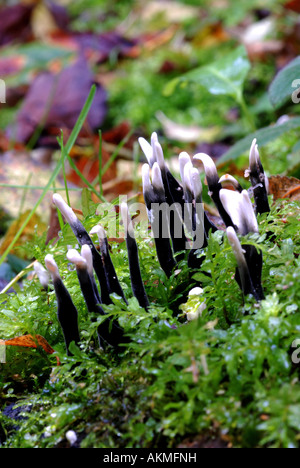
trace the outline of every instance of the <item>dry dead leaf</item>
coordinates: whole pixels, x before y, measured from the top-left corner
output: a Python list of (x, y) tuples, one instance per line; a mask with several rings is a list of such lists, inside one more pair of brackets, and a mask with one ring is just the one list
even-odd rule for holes
[(291, 10), (297, 13), (300, 13), (300, 4), (299, 0), (291, 0), (286, 3), (285, 3), (284, 7), (287, 9)]
[(300, 200), (300, 180), (296, 178), (292, 177), (282, 176), (278, 175), (276, 176), (271, 176), (269, 179), (270, 188), (270, 192), (273, 196), (275, 201), (281, 199)]
[(4, 340), (5, 345), (8, 346), (19, 346), (24, 347), (37, 348), (39, 344), (48, 354), (52, 354), (55, 352), (54, 351), (45, 338), (40, 335), (35, 335), (35, 337), (31, 336), (33, 335), (27, 334), (29, 335), (24, 335), (8, 340)]
[[(41, 220), (39, 216), (35, 213), (27, 224), (22, 234), (19, 239), (16, 243), (13, 252), (15, 252), (16, 247), (23, 245), (34, 238), (36, 226), (37, 226), (37, 233), (41, 235), (46, 230), (46, 226)], [(12, 242), (16, 234), (22, 226), (30, 211), (29, 210), (25, 212), (17, 219), (11, 224), (2, 241), (0, 247), (0, 254), (3, 254)], [(18, 250), (17, 254), (21, 257), (21, 252)]]
[[(52, 354), (56, 351), (52, 348), (44, 337), (40, 335), (36, 335), (33, 337), (32, 335), (28, 334), (29, 335), (24, 335), (8, 340), (0, 340), (0, 343), (6, 345), (4, 346), (9, 346), (26, 347), (36, 349), (38, 348), (38, 346), (42, 347), (47, 354)], [(59, 365), (59, 361), (58, 357), (56, 357), (57, 361), (58, 366)]]

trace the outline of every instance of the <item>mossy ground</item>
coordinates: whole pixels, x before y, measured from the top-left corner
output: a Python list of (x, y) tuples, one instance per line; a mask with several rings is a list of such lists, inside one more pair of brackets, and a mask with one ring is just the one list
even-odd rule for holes
[[(66, 260), (67, 246), (76, 244), (69, 227), (65, 226), (57, 243), (46, 247), (42, 237), (29, 247), (32, 256), (42, 262), (46, 253), (54, 254), (62, 276), (79, 311), (82, 342), (80, 349), (72, 347), (73, 356), (66, 357), (62, 334), (56, 318), (56, 300), (53, 290), (44, 291), (36, 279), (25, 280), (22, 292), (1, 297), (0, 330), (3, 339), (30, 333), (43, 335), (56, 351), (62, 364), (57, 367), (55, 355), (48, 356), (41, 350), (7, 348), (6, 364), (1, 364), (0, 400), (3, 413), (0, 417), (2, 447), (46, 447), (69, 446), (65, 433), (71, 429), (77, 433), (77, 447), (175, 447), (187, 438), (193, 439), (202, 436), (221, 439), (233, 447), (299, 447), (300, 407), (299, 366), (296, 361), (297, 351), (292, 346), (300, 337), (299, 296), (300, 263), (299, 202), (279, 202), (274, 205), (270, 214), (259, 218), (260, 235), (252, 235), (242, 241), (262, 248), (264, 258), (263, 283), (266, 299), (259, 305), (250, 297), (243, 297), (234, 278), (235, 260), (225, 235), (220, 231), (211, 236), (201, 271), (190, 274), (185, 261), (168, 281), (160, 271), (152, 242), (148, 239), (138, 241), (142, 272), (151, 304), (149, 312), (140, 308), (131, 292), (125, 243), (112, 245), (112, 258), (129, 303), (128, 308), (115, 296), (113, 306), (107, 306), (105, 311), (116, 316), (131, 338), (131, 342), (119, 356), (109, 349), (104, 351), (98, 347), (96, 332), (97, 322), (91, 322), (85, 307), (75, 272), (70, 270)], [(187, 323), (185, 313), (195, 307), (195, 302), (187, 299), (187, 293), (198, 281), (202, 281), (203, 293), (198, 302), (206, 301), (207, 307), (198, 320)], [(25, 416), (13, 422), (4, 412), (13, 401)], [(87, 228), (99, 220), (92, 214), (83, 221)]]

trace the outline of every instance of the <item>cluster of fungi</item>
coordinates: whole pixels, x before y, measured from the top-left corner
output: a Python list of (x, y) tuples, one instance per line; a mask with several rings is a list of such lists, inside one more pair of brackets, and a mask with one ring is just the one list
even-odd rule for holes
[[(157, 229), (154, 238), (156, 252), (159, 265), (169, 279), (181, 258), (186, 258), (191, 272), (201, 268), (204, 256), (199, 254), (199, 247), (196, 240), (202, 238), (201, 250), (205, 252), (210, 235), (219, 229), (204, 210), (201, 217), (196, 207), (202, 205), (202, 185), (199, 171), (192, 161), (200, 161), (204, 167), (209, 193), (225, 226), (225, 231), (237, 262), (235, 278), (245, 296), (251, 294), (257, 302), (265, 298), (261, 281), (263, 263), (262, 252), (252, 245), (241, 245), (239, 237), (259, 232), (257, 215), (270, 212), (268, 197), (268, 179), (265, 174), (259, 155), (257, 144), (255, 139), (250, 149), (249, 168), (245, 175), (250, 178), (251, 188), (246, 191), (234, 177), (227, 175), (219, 178), (216, 166), (211, 157), (203, 153), (196, 154), (192, 160), (188, 154), (183, 151), (179, 156), (179, 162), (181, 183), (173, 176), (165, 161), (162, 148), (154, 132), (149, 143), (143, 138), (139, 138), (139, 143), (148, 163), (143, 165), (142, 170), (143, 193), (149, 221), (152, 228), (158, 221), (157, 211), (153, 208), (165, 204), (174, 209), (159, 212), (159, 225), (168, 227), (167, 236), (161, 228)], [(69, 205), (57, 194), (53, 194), (53, 202), (71, 228), (81, 248), (80, 254), (76, 249), (67, 250), (67, 260), (75, 265), (79, 283), (88, 311), (105, 316), (104, 306), (112, 303), (111, 294), (117, 294), (127, 305), (127, 300), (117, 276), (111, 257), (106, 232), (100, 224), (96, 226), (88, 233)], [(53, 256), (49, 254), (45, 258), (45, 265), (52, 278), (58, 306), (57, 316), (63, 332), (67, 354), (71, 341), (79, 345), (80, 337), (78, 322), (78, 312), (67, 289), (64, 284)], [(138, 248), (135, 236), (134, 227), (127, 204), (122, 202), (120, 209), (121, 217), (124, 224), (132, 292), (141, 307), (147, 310), (150, 304), (141, 275)], [(116, 319), (108, 315), (106, 320), (102, 321), (97, 330), (100, 347), (111, 346), (117, 350), (129, 340)], [(38, 262), (35, 269), (41, 279), (45, 270)], [(91, 239), (91, 234), (97, 234), (99, 245), (98, 250)], [(183, 219), (182, 213), (189, 214)], [(178, 236), (178, 225), (181, 231)]]

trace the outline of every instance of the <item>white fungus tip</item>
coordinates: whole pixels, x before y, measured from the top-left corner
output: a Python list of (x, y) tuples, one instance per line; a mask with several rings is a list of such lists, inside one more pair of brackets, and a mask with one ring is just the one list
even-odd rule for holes
[(36, 261), (35, 260), (34, 266), (33, 264), (34, 270), (41, 284), (44, 288), (47, 288), (50, 279), (47, 271), (40, 262)]
[(232, 176), (228, 174), (224, 174), (219, 180), (219, 182), (223, 187), (227, 188), (226, 187), (232, 186), (236, 189), (238, 189), (240, 186), (239, 182)]
[(237, 262), (239, 268), (247, 268), (247, 264), (245, 258), (243, 250), (237, 235), (236, 232), (233, 227), (228, 227), (226, 231), (228, 239), (229, 242), (231, 246)]
[(199, 172), (198, 169), (193, 167), (191, 170), (190, 176), (191, 178), (192, 190), (194, 195), (194, 199), (197, 200), (202, 194), (202, 185)]
[(129, 219), (129, 212), (127, 203), (123, 202), (122, 202), (120, 206), (121, 217), (122, 217), (123, 222), (128, 221)]
[(226, 211), (230, 216), (234, 225), (237, 227), (239, 234), (244, 235), (248, 234), (250, 232), (258, 232), (258, 226), (254, 210), (248, 193), (245, 189), (241, 192), (242, 193), (226, 189), (220, 189), (220, 199), (223, 206)]
[(199, 287), (194, 287), (194, 288), (190, 290), (188, 295), (191, 296), (201, 296), (203, 293), (203, 289)]
[(258, 233), (259, 231), (258, 223), (255, 214), (249, 194), (247, 190), (242, 190), (241, 195), (243, 202), (243, 211), (247, 221), (248, 228), (248, 232), (253, 232)]
[(252, 168), (256, 168), (258, 163), (260, 159), (257, 142), (257, 141), (256, 137), (252, 142), (249, 155), (249, 161), (250, 171), (251, 169)]
[(106, 238), (107, 237), (105, 229), (100, 225), (95, 225), (90, 231), (90, 235), (97, 234), (97, 235), (100, 241)]
[(162, 178), (161, 171), (160, 167), (158, 163), (154, 163), (152, 170), (152, 182), (153, 188), (157, 189), (158, 190), (164, 190), (163, 182)]
[(198, 160), (202, 162), (204, 169), (208, 182), (218, 180), (217, 168), (212, 158), (208, 155), (204, 153), (197, 153), (193, 158), (194, 160)]
[(65, 218), (68, 223), (70, 224), (74, 224), (77, 220), (77, 218), (71, 207), (67, 204), (59, 194), (55, 193), (52, 198), (53, 202), (60, 211)]
[(56, 263), (53, 256), (54, 255), (48, 254), (45, 257), (45, 264), (48, 271), (49, 271), (53, 278), (59, 278), (59, 271)]
[(226, 230), (227, 236), (229, 240), (230, 243), (235, 243), (237, 240), (239, 243), (238, 238), (236, 232), (234, 228), (230, 226)]
[(155, 161), (153, 153), (153, 149), (152, 147), (145, 138), (141, 137), (138, 140), (140, 146), (150, 166), (152, 166)]
[(129, 209), (127, 203), (123, 202), (120, 207), (121, 217), (123, 222), (124, 228), (126, 233), (129, 233), (131, 237), (134, 237), (134, 231), (130, 214)]
[(184, 184), (187, 189), (191, 192), (193, 192), (193, 190), (191, 178), (191, 172), (193, 168), (192, 162), (190, 161), (186, 163), (184, 167), (184, 175), (183, 173), (184, 180)]
[(68, 441), (69, 442), (71, 446), (75, 444), (77, 440), (77, 436), (75, 432), (72, 430), (70, 430), (66, 432), (65, 436)]
[(97, 234), (100, 228), (100, 227), (99, 225), (95, 225), (90, 231), (89, 233), (92, 234)]
[(151, 136), (151, 142), (152, 146), (155, 142), (158, 142), (158, 137), (157, 132), (153, 132)]
[(154, 145), (153, 151), (154, 153), (156, 162), (157, 162), (161, 170), (164, 170), (165, 168), (165, 161), (163, 151), (161, 146), (159, 142), (155, 140)]
[(143, 164), (142, 169), (142, 175), (143, 191), (146, 192), (150, 190), (151, 189), (150, 172), (150, 166), (147, 164)]
[(184, 183), (184, 168), (186, 164), (190, 161), (191, 161), (191, 159), (187, 152), (181, 152), (179, 155), (179, 166), (180, 176), (183, 183)]
[(81, 256), (85, 259), (87, 266), (89, 274), (92, 275), (93, 273), (93, 261), (92, 252), (90, 247), (88, 244), (84, 244), (81, 248)]
[(67, 259), (72, 263), (81, 268), (83, 267), (87, 267), (87, 263), (86, 261), (79, 253), (76, 249), (69, 249), (67, 253)]

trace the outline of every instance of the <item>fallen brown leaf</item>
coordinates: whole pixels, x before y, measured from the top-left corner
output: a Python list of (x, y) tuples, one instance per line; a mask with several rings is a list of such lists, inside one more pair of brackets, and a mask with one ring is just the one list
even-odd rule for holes
[(283, 199), (300, 200), (300, 180), (296, 178), (292, 177), (282, 176), (276, 175), (278, 176), (271, 176), (269, 179), (270, 188), (270, 192), (273, 196), (275, 201), (279, 199)]
[[(43, 128), (43, 132), (38, 143), (41, 147), (44, 138), (50, 135), (52, 139), (52, 144), (57, 144), (56, 138), (60, 135), (61, 129), (73, 129), (87, 96), (94, 81), (94, 77), (86, 60), (82, 57), (75, 62), (65, 68), (58, 74), (48, 72), (44, 72), (38, 75), (33, 81), (28, 92), (21, 108), (17, 115), (15, 123), (8, 130), (9, 136), (14, 135), (17, 141), (23, 143), (27, 143), (41, 124)], [(107, 113), (107, 92), (98, 84), (95, 97), (85, 124), (90, 129), (99, 129)]]
[[(27, 241), (33, 240), (35, 235), (36, 225), (38, 234), (42, 235), (46, 228), (46, 226), (41, 220), (39, 216), (35, 213), (27, 224), (21, 235), (19, 239), (16, 243), (13, 251), (14, 253), (16, 248), (25, 245)], [(0, 248), (0, 254), (3, 254), (12, 242), (16, 234), (22, 225), (29, 214), (29, 211), (22, 213), (19, 218), (12, 222), (1, 243)], [(18, 250), (18, 255), (22, 256), (23, 253)]]
[(291, 10), (295, 12), (300, 13), (300, 1), (298, 0), (291, 0), (286, 3), (285, 3), (284, 7), (287, 9)]
[(54, 352), (53, 348), (48, 343), (45, 338), (40, 335), (35, 335), (35, 337), (31, 336), (33, 335), (27, 334), (29, 335), (24, 335), (8, 340), (4, 340), (6, 346), (17, 346), (35, 348), (35, 350), (38, 346), (38, 345), (42, 347), (48, 354), (53, 354)]
[[(44, 337), (40, 335), (36, 335), (33, 337), (32, 335), (28, 334), (29, 335), (24, 335), (8, 340), (1, 340), (1, 344), (5, 344), (5, 346), (9, 346), (26, 347), (36, 349), (38, 348), (38, 346), (42, 347), (47, 354), (52, 354), (56, 351), (52, 348)], [(57, 363), (59, 366), (59, 360), (57, 356)]]
[(0, 45), (7, 44), (14, 41), (17, 37), (18, 41), (24, 42), (28, 40), (32, 37), (32, 33), (30, 25), (30, 19), (33, 9), (33, 5), (16, 4), (16, 5), (6, 7), (4, 6), (0, 8), (1, 17), (0, 36)]

